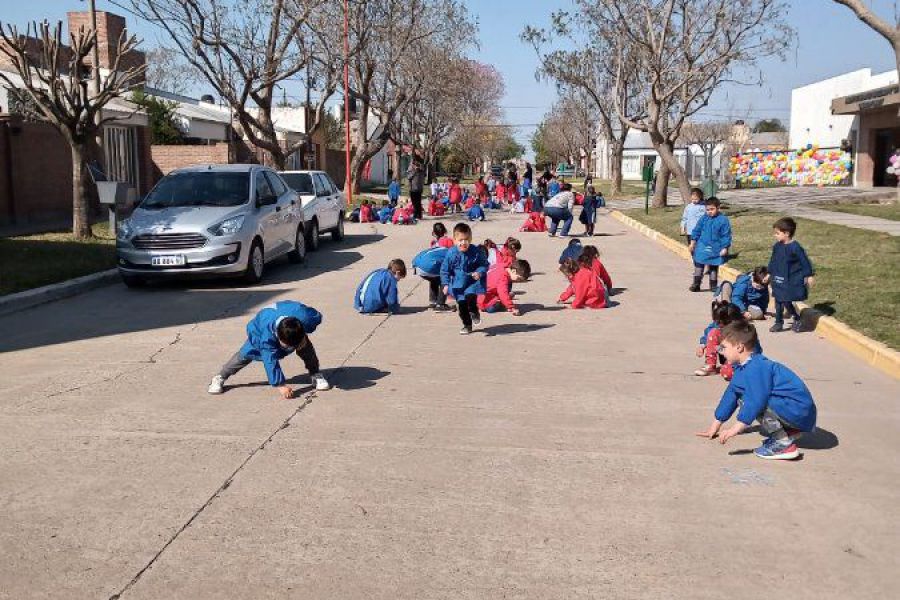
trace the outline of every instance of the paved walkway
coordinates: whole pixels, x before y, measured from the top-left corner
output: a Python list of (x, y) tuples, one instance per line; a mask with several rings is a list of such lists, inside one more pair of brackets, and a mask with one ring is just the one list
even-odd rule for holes
[[(857, 202), (876, 201), (891, 197), (896, 193), (892, 190), (877, 189), (842, 188), (788, 187), (783, 188), (724, 190), (719, 194), (720, 198), (731, 204), (763, 209), (785, 215), (810, 219), (850, 227), (886, 233), (895, 236), (900, 235), (900, 221), (826, 210), (811, 205), (822, 202)], [(644, 198), (609, 201), (609, 206), (620, 209), (643, 208)], [(681, 194), (675, 189), (670, 189), (668, 202), (670, 206), (682, 205)]]
[[(395, 256), (409, 258), (427, 242), (430, 227), (350, 226), (344, 244), (325, 243), (306, 268), (278, 266), (264, 286), (236, 289), (217, 283), (132, 290), (115, 286), (0, 319), (0, 598), (245, 599), (715, 598), (756, 599), (774, 589), (795, 599), (893, 598), (900, 581), (900, 385), (812, 334), (762, 334), (765, 350), (806, 378), (818, 402), (820, 432), (804, 440), (804, 461), (771, 464), (747, 454), (761, 441), (757, 434), (742, 435), (726, 447), (692, 436), (708, 423), (724, 382), (693, 377), (695, 340), (707, 320), (709, 295), (685, 292), (690, 266), (618, 222), (601, 218), (596, 239), (618, 289), (617, 306), (605, 311), (560, 311), (553, 301), (565, 284), (555, 265), (564, 240), (523, 233), (523, 252), (538, 272), (519, 297), (525, 316), (487, 315), (478, 333), (463, 338), (456, 316), (422, 312), (428, 289), (414, 276), (400, 283), (409, 312), (388, 319), (355, 315), (349, 302), (361, 277)], [(221, 398), (204, 393), (211, 375), (242, 341), (245, 322), (258, 308), (280, 298), (298, 298), (323, 309), (327, 319), (313, 339), (338, 389), (304, 400), (278, 401), (256, 365), (240, 374)], [(522, 219), (495, 215), (475, 228), (477, 238), (504, 239)], [(299, 360), (285, 362), (288, 374), (301, 373)]]

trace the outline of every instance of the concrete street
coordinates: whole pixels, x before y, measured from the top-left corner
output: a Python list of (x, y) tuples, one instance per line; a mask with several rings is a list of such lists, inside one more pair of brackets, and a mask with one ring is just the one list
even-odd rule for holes
[[(900, 384), (811, 333), (762, 334), (767, 355), (785, 362), (806, 380), (818, 402), (820, 431), (803, 440), (803, 461), (765, 462), (749, 454), (762, 438), (751, 432), (722, 445), (692, 435), (708, 426), (724, 381), (694, 377), (696, 340), (709, 319), (709, 294), (688, 294), (691, 266), (620, 223), (602, 216), (594, 240), (617, 288), (616, 307), (603, 311), (570, 311), (553, 304), (566, 283), (555, 267), (565, 241), (524, 233), (522, 255), (537, 272), (531, 282), (516, 286), (525, 315), (486, 315), (477, 333), (461, 337), (456, 315), (426, 312), (427, 286), (414, 275), (401, 282), (407, 313), (389, 318), (359, 316), (352, 309), (352, 294), (363, 275), (399, 256), (409, 261), (429, 240), (431, 221), (412, 227), (351, 225), (342, 244), (325, 241), (304, 268), (283, 264), (272, 267), (264, 285), (245, 289), (223, 282), (129, 290), (120, 285), (0, 318), (0, 599), (388, 599), (759, 598), (896, 598), (900, 568)], [(337, 389), (313, 395), (297, 358), (283, 362), (304, 396), (284, 402), (266, 384), (262, 367), (254, 364), (235, 377), (224, 396), (207, 395), (209, 379), (244, 340), (244, 324), (261, 306), (291, 297), (323, 310), (325, 322), (312, 338)], [(500, 241), (516, 231), (523, 217), (492, 214), (474, 233)]]

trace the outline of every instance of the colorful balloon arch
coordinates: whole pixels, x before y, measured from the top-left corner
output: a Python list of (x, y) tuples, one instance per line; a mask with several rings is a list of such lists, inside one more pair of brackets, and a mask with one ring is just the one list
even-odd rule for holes
[(792, 186), (825, 186), (850, 184), (853, 165), (851, 153), (840, 149), (821, 149), (815, 145), (809, 144), (804, 148), (794, 151), (765, 151), (741, 153), (730, 158), (729, 170), (739, 184), (746, 187), (777, 185)]

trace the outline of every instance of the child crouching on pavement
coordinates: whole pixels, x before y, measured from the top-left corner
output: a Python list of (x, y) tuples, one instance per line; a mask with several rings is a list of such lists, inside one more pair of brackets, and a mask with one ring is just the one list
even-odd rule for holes
[(511, 314), (518, 317), (521, 313), (511, 297), (512, 283), (526, 281), (530, 276), (531, 271), (530, 264), (524, 260), (516, 260), (508, 267), (499, 263), (495, 264), (487, 273), (486, 293), (478, 296), (478, 305), (479, 309), (489, 314), (507, 310)]
[[(734, 376), (716, 408), (714, 420), (707, 430), (696, 435), (712, 439), (718, 434), (721, 444), (750, 427), (755, 419), (759, 421), (761, 430), (767, 439), (754, 453), (758, 458), (790, 460), (800, 456), (796, 441), (802, 433), (814, 431), (816, 422), (817, 410), (809, 389), (797, 375), (786, 367), (754, 351), (758, 344), (758, 337), (755, 326), (741, 319), (725, 327), (722, 332), (722, 350), (727, 361), (734, 366)], [(737, 409), (737, 422), (729, 428), (722, 430), (722, 426)]]
[[(429, 283), (429, 308), (437, 312), (446, 312), (452, 310), (447, 303), (447, 296), (442, 289), (440, 273), (441, 266), (449, 249), (442, 245), (435, 245), (433, 240), (432, 247), (417, 254), (413, 259), (412, 265), (415, 273), (424, 279)], [(439, 225), (444, 228), (439, 222), (435, 227)]]
[(363, 314), (369, 314), (385, 312), (397, 314), (400, 310), (397, 282), (406, 277), (406, 267), (404, 261), (400, 259), (393, 259), (386, 268), (376, 270), (366, 276), (357, 288), (354, 298), (354, 309)]
[(726, 281), (719, 286), (716, 299), (732, 303), (740, 310), (746, 320), (764, 320), (769, 301), (768, 282), (769, 278), (768, 269), (762, 265), (737, 277), (734, 283)]
[(209, 394), (220, 394), (224, 392), (224, 385), (227, 379), (254, 361), (262, 361), (271, 387), (277, 388), (283, 398), (291, 399), (294, 391), (288, 386), (279, 361), (294, 352), (303, 360), (317, 391), (330, 390), (330, 385), (319, 370), (319, 361), (314, 348), (308, 336), (322, 323), (322, 315), (314, 309), (294, 301), (282, 301), (263, 309), (246, 325), (247, 340), (238, 352), (234, 354), (213, 379), (208, 389)]
[(712, 320), (700, 338), (700, 344), (696, 352), (697, 357), (703, 357), (705, 362), (704, 366), (693, 373), (697, 376), (710, 376), (721, 372), (724, 379), (730, 380), (733, 374), (731, 366), (727, 362), (719, 367), (720, 359), (719, 348), (721, 341), (722, 329), (729, 324), (742, 319), (741, 313), (737, 306), (726, 301), (712, 301)]
[(473, 326), (480, 324), (480, 314), (477, 303), (477, 295), (486, 293), (485, 279), (488, 267), (487, 259), (480, 247), (472, 244), (472, 231), (467, 223), (458, 223), (453, 230), (454, 247), (449, 249), (441, 267), (440, 276), (444, 294), (451, 295), (455, 298), (463, 327), (459, 333), (465, 335), (471, 333)]
[(607, 296), (602, 283), (592, 270), (590, 262), (582, 257), (579, 261), (569, 258), (564, 259), (559, 269), (566, 276), (570, 283), (569, 287), (559, 296), (558, 303), (562, 304), (571, 298), (573, 298), (570, 308), (575, 309), (587, 308), (602, 309), (607, 307)]

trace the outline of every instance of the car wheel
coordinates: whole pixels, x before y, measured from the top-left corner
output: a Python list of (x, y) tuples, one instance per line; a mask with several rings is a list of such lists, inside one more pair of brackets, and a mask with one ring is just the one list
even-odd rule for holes
[(312, 251), (317, 251), (319, 247), (319, 229), (317, 221), (313, 220), (310, 226), (308, 238), (306, 240), (306, 244), (307, 250)]
[(344, 227), (344, 217), (343, 213), (340, 213), (338, 219), (338, 224), (332, 232), (332, 240), (335, 242), (339, 242), (343, 240), (345, 236)]
[(254, 284), (259, 283), (262, 279), (265, 266), (265, 260), (264, 249), (258, 240), (253, 242), (249, 253), (247, 267), (244, 276), (245, 283)]
[(144, 278), (135, 275), (121, 274), (121, 278), (123, 282), (127, 287), (132, 288), (137, 288), (145, 286), (146, 282)]
[(304, 228), (301, 224), (297, 229), (294, 249), (288, 253), (288, 258), (290, 262), (295, 264), (304, 263), (306, 256), (306, 242), (304, 232)]

